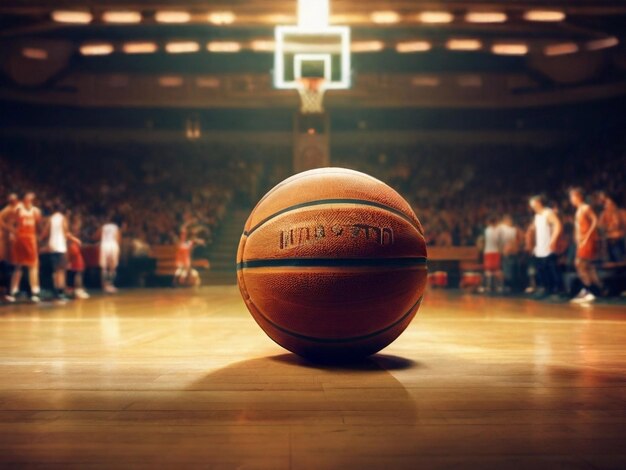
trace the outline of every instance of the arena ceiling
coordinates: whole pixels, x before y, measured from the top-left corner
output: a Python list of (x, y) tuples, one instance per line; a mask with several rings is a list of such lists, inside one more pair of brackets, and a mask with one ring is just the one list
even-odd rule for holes
[[(210, 108), (295, 107), (296, 95), (271, 88), (273, 26), (295, 23), (296, 0), (177, 1), (63, 0), (3, 0), (0, 5), (0, 99), (81, 106), (194, 107)], [(526, 107), (600, 99), (626, 94), (626, 0), (566, 1), (413, 1), (333, 0), (331, 22), (351, 26), (353, 33), (353, 89), (328, 96), (329, 107)]]

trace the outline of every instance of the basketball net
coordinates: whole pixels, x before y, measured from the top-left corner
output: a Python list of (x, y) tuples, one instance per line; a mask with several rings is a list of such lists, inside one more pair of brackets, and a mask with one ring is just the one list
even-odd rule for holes
[(298, 90), (301, 100), (301, 106), (300, 111), (304, 114), (311, 114), (322, 113), (324, 112), (323, 103), (323, 99), (325, 91), (324, 84), (325, 80), (322, 78), (305, 77), (298, 79), (299, 85)]

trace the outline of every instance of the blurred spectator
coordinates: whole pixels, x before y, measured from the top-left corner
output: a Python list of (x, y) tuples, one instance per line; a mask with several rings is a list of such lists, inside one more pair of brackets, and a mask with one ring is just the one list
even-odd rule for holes
[(602, 191), (600, 199), (603, 209), (599, 221), (599, 227), (603, 230), (606, 241), (607, 254), (609, 261), (616, 262), (624, 261), (626, 254), (626, 211), (619, 208), (613, 198)]
[(505, 288), (509, 291), (520, 291), (522, 287), (521, 257), (523, 242), (523, 235), (520, 229), (516, 227), (511, 216), (507, 214), (502, 218), (498, 228), (502, 245), (502, 265)]

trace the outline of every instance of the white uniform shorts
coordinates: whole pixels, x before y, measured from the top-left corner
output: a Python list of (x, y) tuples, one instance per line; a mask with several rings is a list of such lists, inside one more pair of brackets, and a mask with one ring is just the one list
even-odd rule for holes
[(116, 269), (119, 263), (120, 249), (119, 244), (115, 243), (103, 243), (100, 247), (100, 258), (99, 260), (101, 268)]

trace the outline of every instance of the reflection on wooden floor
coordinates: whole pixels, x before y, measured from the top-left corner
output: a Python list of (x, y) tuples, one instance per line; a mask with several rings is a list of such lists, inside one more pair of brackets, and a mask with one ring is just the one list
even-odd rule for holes
[(0, 465), (14, 464), (112, 468), (116, 466), (292, 469), (362, 468), (533, 468), (626, 468), (626, 309), (622, 306), (569, 307), (520, 300), (480, 298), (432, 292), (410, 328), (380, 355), (356, 365), (331, 368), (307, 364), (273, 344), (250, 318), (235, 287), (207, 287), (195, 294), (181, 291), (139, 291), (60, 306), (0, 307)]

